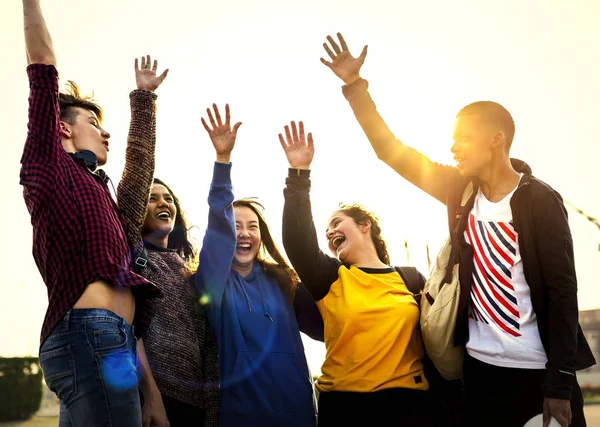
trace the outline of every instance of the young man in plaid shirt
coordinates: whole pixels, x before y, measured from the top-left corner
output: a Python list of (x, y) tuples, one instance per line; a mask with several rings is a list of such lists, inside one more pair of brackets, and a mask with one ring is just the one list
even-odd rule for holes
[[(71, 94), (59, 94), (55, 55), (38, 0), (23, 0), (25, 37), (30, 87), (28, 133), (21, 162), (20, 181), (33, 226), (33, 256), (48, 290), (49, 305), (41, 332), (40, 360), (47, 384), (61, 400), (60, 425), (87, 426), (142, 426), (136, 365), (137, 359), (136, 343), (151, 320), (151, 300), (160, 295), (159, 289), (131, 270), (131, 249), (126, 236), (124, 220), (109, 192), (105, 175), (94, 170), (97, 165), (103, 165), (107, 159), (110, 134), (101, 127), (102, 109), (89, 99), (80, 97), (76, 86), (71, 84)], [(136, 71), (138, 90), (131, 93), (132, 115), (132, 130), (144, 135), (154, 135), (156, 96), (153, 92), (165, 78), (166, 72), (157, 77), (154, 66), (151, 70), (149, 64), (142, 63), (143, 73)], [(145, 127), (152, 128), (152, 132), (144, 132)]]

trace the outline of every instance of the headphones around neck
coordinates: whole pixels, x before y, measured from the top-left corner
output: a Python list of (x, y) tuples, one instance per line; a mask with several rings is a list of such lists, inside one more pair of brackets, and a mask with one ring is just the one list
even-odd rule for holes
[(72, 153), (68, 153), (69, 156), (74, 159), (76, 163), (86, 168), (95, 175), (99, 176), (103, 183), (107, 185), (109, 178), (106, 173), (106, 172), (101, 169), (96, 170), (98, 165), (97, 157), (92, 151), (88, 150), (83, 150), (78, 152)]

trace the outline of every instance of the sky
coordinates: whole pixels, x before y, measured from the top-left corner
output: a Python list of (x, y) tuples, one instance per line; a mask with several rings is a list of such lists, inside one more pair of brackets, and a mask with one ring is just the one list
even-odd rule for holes
[[(149, 53), (171, 72), (158, 91), (156, 176), (167, 182), (180, 199), (193, 225), (193, 235), (200, 244), (206, 224), (208, 190), (216, 154), (199, 120), (209, 105), (230, 103), (233, 121), (243, 121), (232, 158), (234, 191), (237, 197), (256, 196), (263, 202), (272, 231), (280, 243), (284, 182), (288, 165), (276, 136), (290, 120), (302, 120), (315, 139), (312, 200), (317, 230), (324, 230), (327, 218), (340, 202), (362, 203), (379, 216), (393, 265), (413, 264), (427, 274), (426, 244), (433, 257), (447, 236), (444, 206), (413, 187), (377, 159), (341, 92), (341, 82), (318, 59), (326, 54), (321, 46), (328, 34), (343, 33), (352, 53), (358, 55), (365, 44), (370, 46), (362, 74), (382, 115), (397, 137), (441, 163), (451, 164), (452, 127), (456, 113), (471, 101), (488, 100), (499, 102), (511, 112), (517, 124), (512, 156), (527, 161), (536, 176), (557, 189), (565, 199), (594, 216), (600, 216), (600, 199), (596, 185), (600, 181), (598, 119), (600, 112), (600, 28), (597, 24), (600, 3), (595, 0), (504, 0), (345, 1), (331, 0), (292, 2), (269, 0), (212, 2), (141, 0), (42, 0), (42, 6), (54, 43), (62, 85), (72, 79), (87, 93), (92, 92), (105, 109), (104, 127), (112, 134), (107, 172), (116, 184), (122, 172), (129, 117), (129, 92), (135, 88), (133, 60)], [(4, 209), (0, 209), (0, 296), (0, 356), (36, 355), (47, 301), (46, 290), (31, 256), (32, 231), (19, 182), (19, 162), (26, 133), (28, 87), (22, 25), (22, 2), (5, 0), (0, 7), (0, 38), (2, 95), (0, 99), (0, 125), (4, 135), (0, 172)], [(597, 266), (600, 261), (600, 230), (569, 207), (579, 285), (579, 309), (600, 308)], [(324, 355), (323, 345), (305, 338), (310, 367), (317, 372)]]

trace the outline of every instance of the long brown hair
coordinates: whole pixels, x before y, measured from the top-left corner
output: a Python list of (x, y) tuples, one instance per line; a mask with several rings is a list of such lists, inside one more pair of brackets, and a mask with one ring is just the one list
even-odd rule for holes
[(181, 207), (180, 201), (168, 185), (158, 178), (154, 178), (153, 183), (161, 185), (165, 187), (173, 199), (173, 204), (175, 205), (177, 212), (173, 229), (169, 235), (167, 247), (176, 251), (186, 263), (188, 268), (192, 270), (196, 269), (194, 267), (197, 262), (197, 250), (193, 243), (190, 240), (189, 233), (190, 227), (185, 213)]
[(255, 199), (247, 198), (235, 200), (233, 203), (233, 207), (245, 207), (250, 209), (258, 216), (259, 228), (261, 235), (261, 245), (256, 257), (257, 262), (262, 266), (266, 274), (276, 279), (283, 293), (292, 301), (297, 287), (298, 281), (297, 277), (293, 271), (285, 260), (274, 241), (271, 233), (264, 216), (264, 206)]
[(351, 205), (340, 204), (340, 208), (336, 212), (344, 214), (353, 219), (357, 224), (362, 225), (368, 220), (372, 224), (370, 229), (372, 242), (373, 242), (379, 259), (385, 264), (390, 265), (390, 260), (385, 240), (381, 237), (381, 230), (377, 216), (372, 212), (367, 211), (362, 205), (355, 203)]

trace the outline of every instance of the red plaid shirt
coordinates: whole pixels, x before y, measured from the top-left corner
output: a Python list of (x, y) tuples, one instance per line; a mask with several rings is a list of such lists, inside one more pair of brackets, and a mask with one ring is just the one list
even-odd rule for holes
[(21, 162), (20, 182), (33, 227), (33, 256), (47, 288), (49, 303), (41, 333), (41, 343), (47, 338), (61, 318), (72, 308), (89, 284), (99, 280), (125, 287), (132, 287), (136, 300), (136, 310), (134, 322), (136, 335), (141, 336), (151, 321), (151, 298), (161, 295), (159, 290), (147, 280), (131, 271), (131, 251), (125, 231), (125, 222), (105, 183), (97, 176), (71, 158), (62, 147), (59, 133), (58, 74), (54, 65), (32, 64), (27, 69), (30, 85), (28, 133)]

